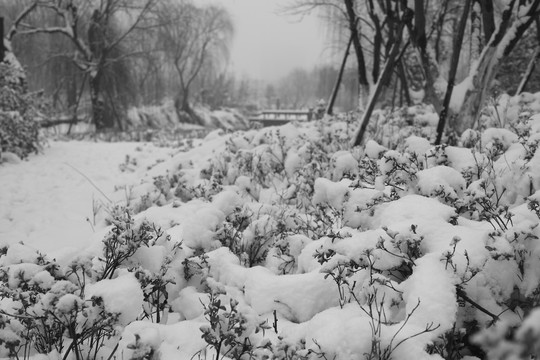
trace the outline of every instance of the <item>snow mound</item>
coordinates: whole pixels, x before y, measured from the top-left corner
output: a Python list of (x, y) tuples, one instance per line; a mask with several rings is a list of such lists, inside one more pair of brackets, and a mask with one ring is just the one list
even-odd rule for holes
[(133, 274), (129, 273), (110, 280), (102, 280), (89, 286), (86, 290), (86, 299), (101, 298), (105, 304), (105, 308), (109, 313), (120, 313), (120, 323), (126, 325), (137, 319), (141, 312), (143, 301), (143, 293), (139, 283)]
[(500, 128), (488, 128), (482, 132), (481, 140), (484, 145), (488, 146), (495, 143), (499, 144), (506, 150), (514, 143), (518, 142), (518, 136), (514, 133), (509, 130)]
[(419, 171), (416, 175), (418, 179), (417, 186), (418, 192), (423, 195), (431, 197), (439, 197), (446, 201), (455, 201), (461, 196), (466, 186), (466, 182), (461, 173), (453, 168), (446, 166), (437, 166), (425, 170)]

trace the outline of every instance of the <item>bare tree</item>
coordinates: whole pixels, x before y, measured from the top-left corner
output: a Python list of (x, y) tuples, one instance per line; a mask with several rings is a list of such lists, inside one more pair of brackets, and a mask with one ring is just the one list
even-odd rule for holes
[[(59, 36), (69, 40), (73, 47), (73, 53), (63, 55), (70, 58), (88, 80), (93, 122), (98, 130), (114, 126), (112, 118), (118, 118), (115, 114), (115, 95), (105, 91), (105, 84), (112, 79), (107, 74), (122, 74), (124, 81), (129, 77), (125, 71), (126, 68), (119, 65), (124, 60), (131, 55), (121, 49), (122, 45), (127, 39), (135, 34), (143, 20), (151, 15), (151, 9), (155, 6), (156, 0), (101, 0), (94, 2), (82, 0), (31, 0), (15, 19), (7, 36), (9, 41), (16, 35), (27, 35), (48, 34), (52, 36)], [(42, 11), (49, 15), (45, 18), (51, 20), (38, 23), (33, 20), (31, 16), (35, 11)], [(88, 23), (87, 30), (83, 24)], [(109, 108), (105, 107), (106, 103), (110, 104)], [(114, 26), (119, 23), (123, 25)]]
[[(349, 39), (354, 49), (356, 63), (359, 92), (359, 104), (361, 108), (374, 108), (367, 102), (372, 100), (377, 101), (371, 94), (379, 87), (379, 95), (384, 93), (390, 84), (394, 73), (394, 68), (399, 70), (401, 59), (397, 59), (395, 65), (390, 58), (395, 44), (402, 42), (402, 13), (406, 6), (402, 5), (400, 1), (380, 0), (291, 0), (285, 12), (291, 14), (301, 14), (316, 11), (323, 15), (333, 30), (343, 35), (343, 39)], [(388, 62), (392, 63), (389, 70), (382, 79), (383, 68)], [(406, 81), (405, 77), (400, 76), (397, 81)]]
[[(360, 129), (356, 135), (353, 143), (357, 145), (361, 143), (374, 106), (384, 97), (384, 86), (391, 83), (391, 78), (396, 74), (402, 84), (406, 84), (407, 78), (401, 62), (405, 59), (409, 65), (416, 58), (420, 66), (423, 79), (421, 83), (426, 95), (424, 100), (431, 104), (440, 115), (441, 122), (438, 127), (437, 144), (441, 139), (447, 117), (453, 131), (459, 135), (466, 129), (475, 125), (482, 106), (500, 66), (501, 58), (510, 54), (524, 33), (539, 16), (540, 0), (512, 0), (501, 2), (488, 0), (435, 2), (426, 0), (405, 1), (367, 0), (296, 0), (293, 4), (297, 10), (330, 9), (331, 13), (341, 15), (343, 19), (347, 19), (348, 27), (357, 56), (360, 87), (362, 87), (365, 66), (370, 66), (372, 76), (367, 78), (371, 97), (362, 118)], [(459, 85), (463, 103), (453, 96), (455, 84)], [(412, 58), (407, 58), (409, 44), (413, 45), (416, 55)], [(470, 36), (464, 40), (468, 22), (470, 25)], [(402, 43), (402, 47), (397, 54), (393, 51), (398, 49), (393, 45)], [(359, 22), (357, 27), (351, 25), (356, 18)], [(409, 32), (401, 31), (404, 24)], [(468, 48), (470, 53), (460, 56)], [(464, 41), (468, 41), (466, 48), (462, 46)], [(531, 60), (529, 70), (536, 60)]]
[(232, 20), (228, 12), (222, 7), (215, 5), (197, 6), (192, 1), (164, 1), (158, 11), (159, 17), (164, 26), (159, 29), (157, 40), (160, 44), (166, 59), (173, 66), (177, 73), (180, 87), (175, 103), (177, 110), (187, 113), (193, 121), (198, 117), (193, 110), (190, 103), (192, 86), (204, 65), (210, 63), (217, 64), (227, 58), (229, 46), (234, 30)]
[(353, 41), (353, 37), (351, 36), (346, 48), (346, 50), (341, 63), (336, 81), (326, 109), (326, 114), (333, 115), (333, 110), (341, 84), (346, 66), (348, 57), (349, 55), (351, 46)]
[[(385, 85), (389, 83), (392, 72), (400, 56), (399, 54), (403, 51), (401, 42), (403, 36), (404, 28), (409, 25), (412, 18), (408, 8), (403, 3), (400, 7), (396, 7), (394, 11), (398, 14), (401, 14), (397, 31), (394, 35), (394, 39), (389, 50), (381, 73), (376, 75), (378, 75), (376, 84), (371, 94), (366, 110), (362, 116), (361, 124), (352, 145), (357, 146), (362, 144), (372, 113)], [(407, 44), (404, 45), (406, 48)]]

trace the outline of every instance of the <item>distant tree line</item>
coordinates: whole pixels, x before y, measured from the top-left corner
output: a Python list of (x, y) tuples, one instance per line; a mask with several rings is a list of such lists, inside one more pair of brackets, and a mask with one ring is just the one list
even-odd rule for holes
[(315, 11), (324, 16), (333, 34), (333, 45), (345, 49), (334, 66), (320, 67), (311, 71), (296, 69), (281, 80), (268, 86), (249, 79), (238, 79), (227, 72), (227, 61), (234, 30), (231, 15), (223, 8), (211, 3), (187, 0), (0, 0), (0, 12), (5, 18), (5, 38), (28, 71), (31, 90), (44, 90), (55, 108), (76, 118), (79, 113), (89, 114), (98, 130), (112, 127), (123, 128), (128, 107), (160, 103), (165, 99), (172, 99), (180, 116), (188, 121), (197, 122), (197, 113), (192, 109), (195, 101), (212, 107), (251, 105), (295, 108), (308, 107), (319, 99), (329, 100), (329, 113), (333, 106), (347, 111), (357, 106), (364, 110), (355, 143), (361, 143), (373, 110), (378, 106), (411, 104), (411, 94), (423, 92), (425, 101), (431, 104), (439, 114), (438, 144), (445, 130), (459, 134), (476, 123), (482, 106), (494, 90), (519, 93), (540, 88), (540, 72), (535, 68), (540, 58), (540, 0), (290, 0), (289, 11), (300, 13)]
[[(335, 67), (330, 65), (325, 65), (316, 67), (310, 70), (299, 68), (295, 68), (283, 77), (265, 86), (263, 106), (269, 108), (298, 109), (314, 107), (321, 100), (327, 102), (330, 95), (332, 93), (339, 70)], [(340, 85), (340, 91), (336, 106), (340, 111), (351, 111), (357, 108), (358, 91), (356, 73), (354, 69), (347, 69), (345, 78)]]

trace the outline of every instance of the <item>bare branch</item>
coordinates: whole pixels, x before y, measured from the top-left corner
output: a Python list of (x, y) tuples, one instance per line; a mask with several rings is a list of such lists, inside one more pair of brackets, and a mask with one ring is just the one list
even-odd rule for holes
[(126, 38), (131, 32), (137, 28), (137, 27), (145, 17), (150, 11), (152, 7), (156, 4), (156, 0), (147, 0), (146, 4), (145, 5), (140, 12), (135, 20), (128, 29), (123, 32), (123, 34), (114, 41), (107, 46), (108, 50), (114, 48)]
[(13, 37), (17, 32), (17, 28), (22, 21), (37, 7), (38, 1), (34, 1), (24, 9), (14, 21), (9, 31), (8, 32), (6, 37), (8, 41), (11, 41)]

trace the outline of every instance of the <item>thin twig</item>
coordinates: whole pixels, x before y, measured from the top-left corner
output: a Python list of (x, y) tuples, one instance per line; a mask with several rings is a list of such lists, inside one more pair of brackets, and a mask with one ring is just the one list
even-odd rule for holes
[(79, 170), (70, 164), (66, 162), (63, 163), (65, 164), (74, 170), (82, 176), (108, 201), (110, 202), (108, 203), (113, 203), (111, 199), (105, 195), (105, 193), (87, 176)]
[(486, 309), (468, 297), (464, 290), (458, 287), (456, 292), (458, 297), (460, 297), (471, 305), (487, 315), (491, 317), (494, 321), (498, 321), (499, 317)]

